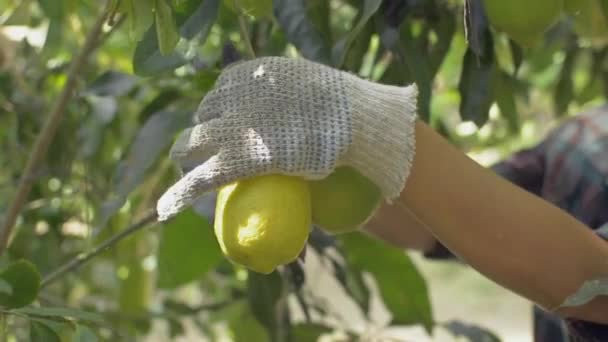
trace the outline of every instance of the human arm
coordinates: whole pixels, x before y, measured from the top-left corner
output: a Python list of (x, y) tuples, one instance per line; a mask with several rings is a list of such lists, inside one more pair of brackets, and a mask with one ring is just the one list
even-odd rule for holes
[[(465, 262), (492, 280), (548, 309), (556, 308), (568, 296), (576, 291), (584, 281), (608, 275), (608, 245), (577, 220), (558, 208), (501, 178), (492, 171), (482, 167), (446, 141), (421, 121), (416, 123), (416, 154), (409, 179), (399, 201), (410, 209), (429, 229), (438, 240)], [(608, 324), (608, 298), (598, 297), (587, 305), (559, 310), (559, 314), (600, 323)]]
[[(199, 124), (181, 134), (172, 151), (172, 156), (187, 173), (162, 196), (158, 203), (159, 219), (166, 220), (181, 211), (206, 192), (238, 179), (269, 173), (281, 173), (312, 179), (323, 178), (339, 165), (351, 165), (379, 186), (385, 199), (408, 207), (414, 215), (427, 225), (434, 236), (462, 259), (491, 279), (547, 308), (553, 308), (586, 280), (606, 273), (606, 253), (601, 242), (569, 215), (501, 179), (472, 161), (420, 122), (414, 120), (415, 89), (411, 87), (393, 87), (374, 84), (317, 64), (280, 58), (269, 58), (243, 63), (224, 71), (213, 91), (205, 97), (197, 114)], [(605, 304), (599, 299), (575, 312), (582, 318), (593, 317), (583, 309)]]

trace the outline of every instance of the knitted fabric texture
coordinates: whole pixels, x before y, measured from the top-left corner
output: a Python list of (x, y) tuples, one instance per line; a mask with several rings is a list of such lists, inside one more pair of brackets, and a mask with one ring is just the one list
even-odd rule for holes
[(337, 166), (346, 165), (353, 167), (378, 185), (389, 202), (400, 194), (408, 177), (414, 153), (414, 123), (416, 116), (417, 86), (401, 87), (382, 85), (364, 80), (354, 75), (306, 60), (280, 57), (265, 57), (232, 65), (221, 73), (213, 90), (206, 95), (195, 114), (197, 125), (182, 132), (173, 146), (170, 154), (185, 175), (164, 193), (157, 205), (159, 220), (166, 220), (190, 205), (199, 196), (236, 180), (271, 173), (299, 176), (309, 180), (326, 178)]

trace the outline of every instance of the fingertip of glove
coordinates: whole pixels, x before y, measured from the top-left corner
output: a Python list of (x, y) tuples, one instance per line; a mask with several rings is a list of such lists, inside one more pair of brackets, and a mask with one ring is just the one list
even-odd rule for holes
[(167, 221), (177, 215), (181, 210), (176, 204), (176, 202), (171, 195), (167, 193), (160, 197), (160, 198), (157, 202), (156, 210), (157, 212), (157, 219), (159, 222), (163, 222)]

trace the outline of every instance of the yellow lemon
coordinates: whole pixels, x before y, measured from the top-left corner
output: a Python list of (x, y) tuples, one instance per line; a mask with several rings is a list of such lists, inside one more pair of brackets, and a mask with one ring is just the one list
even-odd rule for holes
[(317, 224), (324, 230), (333, 234), (344, 233), (356, 230), (364, 224), (371, 216), (380, 203), (381, 197), (381, 191), (375, 184), (351, 167), (339, 167), (329, 176), (321, 180), (311, 182), (312, 213), (313, 223)]
[(305, 246), (311, 228), (311, 208), (310, 191), (307, 181), (300, 178), (280, 175), (266, 175), (243, 180), (224, 186), (218, 192), (214, 230), (222, 251), (229, 259), (254, 271), (265, 274), (271, 273), (277, 266), (291, 262), (296, 259)]
[(563, 4), (563, 0), (483, 0), (486, 13), (492, 26), (497, 29), (506, 33), (514, 40), (523, 46), (528, 47), (534, 45), (551, 26), (556, 23), (561, 14)]

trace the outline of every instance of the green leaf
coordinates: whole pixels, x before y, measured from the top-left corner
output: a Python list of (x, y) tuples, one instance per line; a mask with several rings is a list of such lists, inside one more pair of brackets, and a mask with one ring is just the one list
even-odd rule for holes
[(268, 275), (260, 274), (249, 270), (247, 279), (249, 304), (252, 312), (256, 318), (267, 330), (270, 336), (273, 336), (272, 341), (277, 340), (281, 341), (287, 334), (286, 330), (288, 325), (285, 321), (287, 313), (287, 305), (284, 293), (286, 289), (280, 274), (276, 271)]
[[(133, 59), (134, 72), (139, 75), (145, 76), (149, 76), (172, 70), (187, 63), (186, 57), (176, 51), (166, 55), (161, 54), (159, 48), (159, 40), (154, 29), (150, 28), (145, 34), (143, 38), (137, 45)], [(206, 40), (213, 25), (216, 21), (218, 16), (220, 0), (191, 0), (184, 6), (184, 12), (176, 13), (179, 27), (179, 34), (186, 39), (190, 40), (196, 37), (200, 45)], [(196, 5), (195, 10), (189, 10)]]
[(126, 155), (117, 167), (113, 184), (114, 195), (103, 203), (97, 224), (98, 227), (105, 227), (107, 222), (123, 205), (126, 199), (129, 195), (142, 181), (147, 171), (156, 161), (160, 157), (162, 152), (170, 145), (173, 140), (175, 133), (187, 127), (190, 123), (190, 113), (186, 111), (160, 111), (149, 117), (140, 129)]
[(494, 79), (494, 97), (502, 115), (507, 120), (509, 129), (511, 133), (518, 133), (520, 126), (520, 122), (515, 99), (515, 92), (513, 83), (509, 75), (497, 69)]
[(99, 341), (99, 339), (96, 333), (90, 328), (84, 325), (77, 325), (76, 331), (73, 337), (72, 342), (95, 342)]
[(398, 249), (390, 247), (377, 240), (367, 237), (362, 234), (353, 233), (340, 236), (343, 254), (350, 265), (372, 275), (376, 281), (385, 304), (393, 316), (393, 324), (422, 324), (430, 334), (433, 324), (432, 309), (425, 280), (405, 253)]
[(524, 59), (524, 55), (523, 50), (520, 45), (511, 39), (509, 39), (509, 45), (513, 63), (513, 71), (514, 69), (513, 75), (517, 75), (518, 72)]
[(107, 96), (118, 97), (126, 95), (129, 92), (136, 86), (138, 79), (128, 74), (113, 70), (108, 70), (92, 82), (86, 89), (85, 94), (100, 96)]
[(58, 307), (22, 307), (24, 308), (15, 309), (14, 312), (29, 316), (33, 316), (68, 319), (69, 318), (84, 321), (95, 323), (103, 323), (104, 321), (103, 316), (94, 313), (72, 308)]
[(61, 342), (60, 336), (52, 329), (48, 325), (41, 323), (37, 321), (30, 321), (30, 341), (35, 342)]
[(463, 62), (463, 67), (460, 80), (458, 86), (461, 98), (460, 109), (460, 114), (463, 120), (472, 121), (479, 127), (483, 126), (487, 122), (491, 105), (493, 101), (492, 80), (494, 74), (493, 70), (494, 66), (493, 60), (488, 60), (484, 58), (477, 59), (471, 49), (467, 49)]
[(30, 8), (31, 0), (22, 0), (12, 12), (8, 18), (1, 24), (4, 26), (10, 26), (12, 25), (25, 26), (29, 25), (30, 20), (31, 16), (31, 12)]
[(305, 0), (274, 0), (273, 7), (275, 16), (280, 26), (285, 33), (289, 41), (295, 45), (296, 47), (305, 58), (322, 63), (328, 64), (330, 60), (327, 43), (319, 32), (312, 24), (307, 15)]
[(193, 210), (189, 209), (181, 213), (173, 219), (163, 225), (158, 257), (159, 287), (167, 289), (177, 287), (201, 278), (210, 270), (214, 268), (222, 259), (222, 254), (212, 227), (207, 220), (195, 214)]
[(133, 58), (133, 70), (135, 74), (142, 76), (151, 76), (175, 69), (180, 66), (184, 65), (187, 61), (185, 57), (175, 51), (167, 55), (162, 55), (159, 50), (158, 38), (155, 31), (151, 27), (145, 34), (142, 40), (137, 44)]
[(40, 275), (36, 267), (30, 262), (26, 260), (20, 260), (9, 265), (7, 268), (0, 272), (0, 279), (9, 284), (12, 289), (12, 293), (6, 293), (0, 292), (0, 306), (8, 308), (17, 308), (22, 307), (31, 303), (36, 299), (40, 286)]
[(146, 314), (150, 305), (150, 301), (153, 284), (153, 280), (151, 272), (144, 267), (138, 249), (138, 239), (131, 239), (125, 242), (120, 246), (118, 246), (120, 257), (118, 261), (120, 268), (127, 271), (124, 277), (120, 277), (119, 282), (119, 292), (118, 296), (119, 310), (124, 314), (137, 317)]
[(471, 342), (500, 342), (500, 338), (490, 331), (486, 329), (479, 327), (475, 325), (465, 323), (458, 321), (450, 321), (441, 325), (457, 337), (463, 337), (467, 338)]
[(326, 41), (331, 42), (332, 40), (332, 32), (330, 26), (330, 2), (326, 0), (306, 0), (307, 14), (312, 24), (325, 39)]
[(566, 115), (568, 110), (569, 105), (574, 96), (574, 89), (573, 74), (575, 70), (575, 64), (578, 51), (577, 49), (570, 49), (566, 54), (555, 90), (554, 97), (555, 112), (558, 117), (561, 116)]
[(179, 41), (180, 36), (177, 29), (171, 6), (164, 0), (155, 0), (154, 4), (155, 22), (156, 32), (159, 45), (159, 50), (161, 54), (166, 56), (172, 52)]
[(605, 277), (587, 281), (573, 294), (566, 298), (566, 300), (558, 307), (568, 307), (584, 305), (592, 300), (596, 297), (602, 295), (608, 295), (608, 277)]
[(204, 0), (202, 3), (180, 27), (180, 32), (181, 36), (187, 39), (193, 39), (197, 34), (201, 44), (205, 41), (211, 29), (217, 18), (220, 0)]
[(130, 36), (132, 40), (139, 41), (144, 34), (151, 26), (154, 20), (153, 12), (150, 4), (150, 0), (122, 0), (121, 5), (122, 9), (126, 12), (129, 22)]
[(350, 46), (370, 19), (378, 10), (382, 2), (381, 0), (364, 0), (363, 7), (358, 21), (345, 37), (336, 42), (332, 49), (332, 62), (333, 66), (339, 68), (343, 65), (346, 54)]
[(312, 323), (304, 323), (293, 326), (291, 332), (293, 337), (292, 342), (301, 342), (318, 341), (320, 337), (324, 334), (331, 333), (333, 329), (323, 325)]
[(58, 20), (62, 20), (66, 11), (63, 0), (57, 1), (59, 0), (38, 0), (38, 2), (43, 11), (49, 18)]
[(237, 302), (229, 307), (228, 309), (221, 313), (223, 318), (222, 321), (227, 321), (229, 330), (230, 330), (232, 337), (231, 341), (238, 342), (263, 341), (271, 341), (270, 336), (267, 331), (254, 316), (249, 305), (245, 302)]

